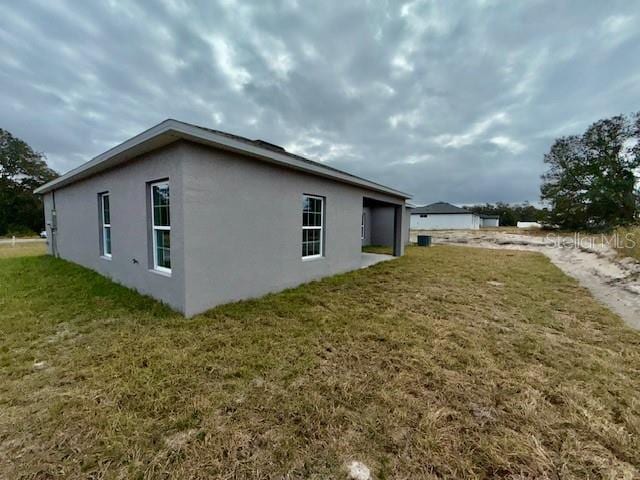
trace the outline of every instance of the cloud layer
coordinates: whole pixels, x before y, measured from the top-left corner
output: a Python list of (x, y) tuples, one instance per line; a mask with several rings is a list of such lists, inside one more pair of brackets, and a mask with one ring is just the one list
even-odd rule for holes
[(41, 1), (5, 2), (0, 30), (0, 125), (47, 154), (52, 167), (64, 172), (168, 117), (277, 143), (289, 150), (414, 194), (417, 204), (440, 200), (458, 203), (537, 200), (543, 156), (556, 136), (580, 132), (597, 118), (640, 110), (640, 2), (502, 2), (487, 0), (464, 4), (416, 0), (408, 3), (382, 2), (280, 2), (201, 1), (127, 2)]

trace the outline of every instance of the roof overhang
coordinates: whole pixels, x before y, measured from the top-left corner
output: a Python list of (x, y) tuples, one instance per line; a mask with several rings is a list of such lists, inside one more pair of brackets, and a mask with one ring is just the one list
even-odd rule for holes
[(414, 211), (410, 213), (413, 215), (423, 214), (422, 215), (426, 214), (431, 215), (479, 215), (473, 212), (430, 212), (418, 211)]
[(256, 145), (252, 145), (200, 127), (169, 119), (107, 151), (76, 168), (36, 189), (35, 193), (42, 194), (55, 190), (115, 167), (141, 155), (157, 149), (179, 140), (185, 140), (241, 154), (281, 166), (297, 170), (405, 199), (412, 197), (408, 194), (316, 162), (296, 158), (285, 153), (281, 153)]

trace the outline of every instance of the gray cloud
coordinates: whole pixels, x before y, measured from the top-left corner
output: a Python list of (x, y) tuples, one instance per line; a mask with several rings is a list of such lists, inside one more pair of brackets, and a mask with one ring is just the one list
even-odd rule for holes
[(372, 2), (365, 4), (288, 1), (255, 3), (168, 0), (137, 5), (127, 2), (4, 2), (0, 37), (0, 125), (47, 155), (53, 167), (64, 172), (167, 117), (171, 117), (285, 145), (290, 150), (415, 194), (416, 203), (445, 200), (457, 203), (537, 200), (543, 155), (556, 136), (579, 132), (598, 118), (640, 109), (640, 5), (636, 2), (502, 2), (487, 0), (464, 4), (416, 0), (408, 3)]

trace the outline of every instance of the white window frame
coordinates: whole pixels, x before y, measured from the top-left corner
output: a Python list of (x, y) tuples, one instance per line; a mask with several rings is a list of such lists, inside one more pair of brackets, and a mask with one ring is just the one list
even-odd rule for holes
[(363, 211), (361, 217), (361, 240), (364, 240), (365, 238), (365, 218), (366, 212)]
[(171, 275), (172, 270), (173, 269), (158, 265), (157, 252), (157, 239), (156, 230), (169, 231), (169, 236), (171, 233), (171, 213), (169, 213), (169, 226), (156, 226), (155, 223), (153, 188), (157, 186), (162, 186), (166, 185), (169, 189), (169, 212), (171, 212), (171, 193), (170, 182), (166, 180), (151, 183), (149, 187), (151, 212), (152, 245), (153, 251), (153, 270), (164, 274)]
[(321, 258), (323, 257), (324, 249), (324, 215), (325, 201), (324, 197), (313, 195), (304, 194), (302, 198), (302, 203), (304, 206), (304, 200), (308, 198), (320, 200), (321, 204), (320, 215), (320, 226), (304, 226), (304, 219), (302, 222), (302, 230), (320, 230), (320, 246), (318, 254), (304, 256), (300, 257), (304, 260), (311, 260)]
[[(101, 222), (102, 242), (101, 255), (103, 258), (110, 259), (112, 258), (112, 241), (110, 241), (109, 244), (110, 251), (107, 254), (107, 237), (106, 232), (108, 228), (111, 235), (112, 232), (111, 229), (110, 217), (109, 219), (109, 223), (105, 223), (105, 206), (104, 199), (111, 196), (109, 192), (105, 192), (100, 194), (100, 218)], [(111, 215), (111, 205), (109, 199), (109, 218)]]

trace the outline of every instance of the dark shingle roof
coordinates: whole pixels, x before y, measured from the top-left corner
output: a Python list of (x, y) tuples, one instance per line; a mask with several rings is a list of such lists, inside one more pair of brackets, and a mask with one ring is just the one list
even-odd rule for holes
[(412, 214), (471, 214), (472, 212), (445, 202), (437, 202), (432, 204), (416, 208), (411, 211)]

